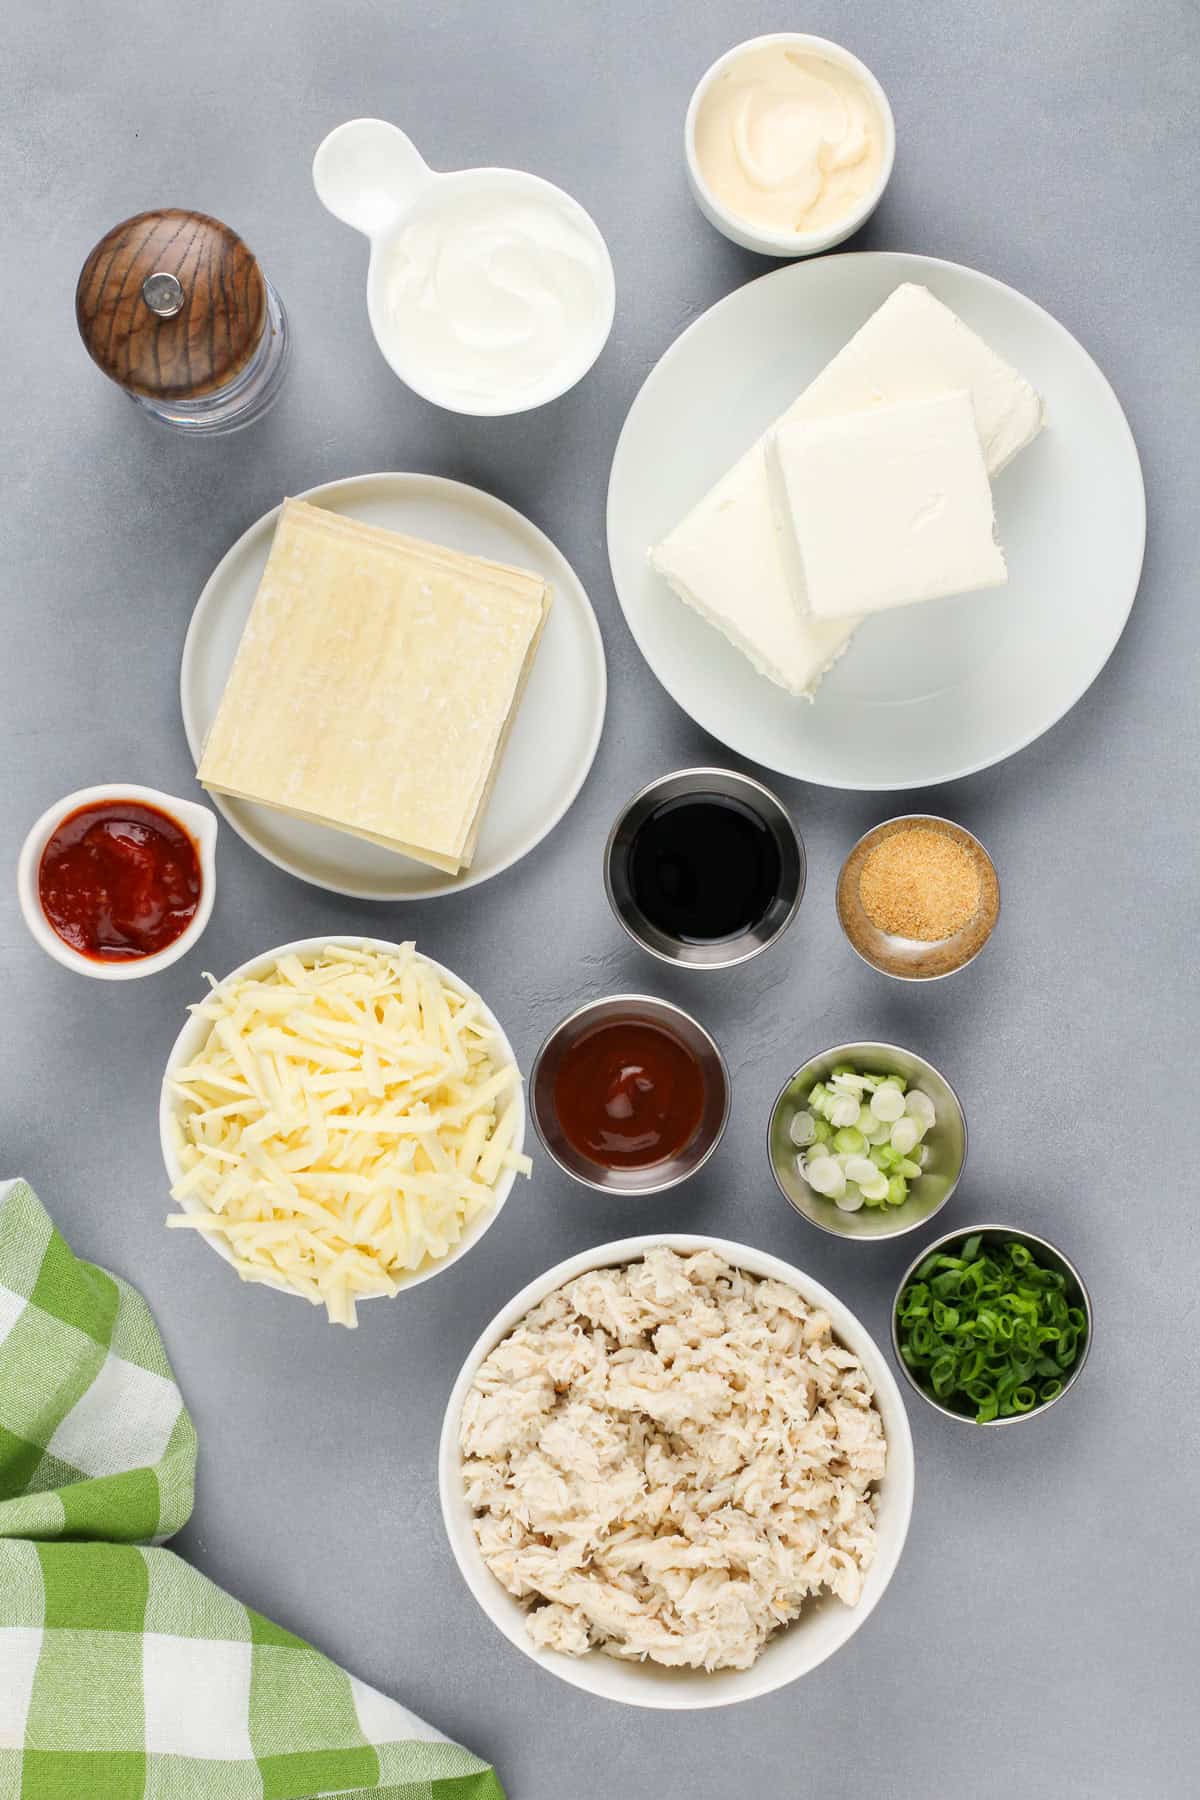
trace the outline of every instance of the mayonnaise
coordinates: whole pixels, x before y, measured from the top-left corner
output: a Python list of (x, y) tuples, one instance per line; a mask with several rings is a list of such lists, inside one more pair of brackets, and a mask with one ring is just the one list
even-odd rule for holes
[(695, 152), (700, 173), (716, 201), (751, 225), (771, 232), (804, 233), (829, 229), (848, 216), (878, 183), (884, 156), (884, 125), (872, 94), (855, 71), (817, 53), (774, 43), (752, 47), (721, 70), (701, 99), (695, 123)]
[(441, 177), (383, 249), (382, 296), (384, 317), (377, 320), (420, 389), (441, 402), (474, 410), (518, 410), (561, 391), (589, 367), (608, 333), (612, 306), (611, 270), (603, 244), (589, 218), (568, 197), (517, 172), (497, 170), (466, 180)]

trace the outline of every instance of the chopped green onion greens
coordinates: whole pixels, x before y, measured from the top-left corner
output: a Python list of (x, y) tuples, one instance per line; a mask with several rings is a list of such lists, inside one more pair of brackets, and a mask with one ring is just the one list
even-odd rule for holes
[(1082, 1308), (1067, 1301), (1065, 1274), (1040, 1264), (1028, 1247), (1016, 1241), (985, 1245), (975, 1233), (953, 1253), (934, 1252), (921, 1263), (900, 1294), (896, 1312), (897, 1340), (902, 1358), (921, 1386), (949, 1409), (973, 1414), (980, 1425), (1026, 1413), (1056, 1398), (1085, 1346), (1086, 1318)]

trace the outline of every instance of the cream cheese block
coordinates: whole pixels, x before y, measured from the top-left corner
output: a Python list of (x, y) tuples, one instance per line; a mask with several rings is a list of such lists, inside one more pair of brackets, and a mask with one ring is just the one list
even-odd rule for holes
[[(809, 618), (803, 596), (795, 593), (771, 498), (766, 463), (767, 431), (650, 554), (652, 563), (679, 596), (726, 636), (764, 675), (794, 694), (808, 697), (850, 640), (858, 618), (830, 622)], [(893, 293), (786, 411), (783, 420), (824, 418), (964, 389), (969, 392), (985, 464), (992, 476), (1036, 436), (1043, 422), (1042, 402), (1033, 387), (924, 287), (906, 282)]]
[(678, 596), (727, 638), (761, 674), (794, 694), (807, 697), (850, 642), (855, 622), (829, 624), (803, 617), (787, 574), (767, 479), (764, 438), (750, 450), (651, 555), (651, 562)]
[(271, 553), (197, 771), (203, 786), (342, 830), (455, 874), (469, 865), (502, 753), (551, 603), (547, 583), (534, 574), (364, 524), (290, 499), (283, 506)]
[(893, 404), (960, 389), (969, 391), (988, 474), (993, 478), (1039, 433), (1044, 421), (1043, 401), (1031, 384), (997, 354), (949, 308), (922, 285), (902, 283), (804, 391), (785, 417), (828, 417), (869, 406)]
[(828, 419), (791, 418), (778, 426), (767, 446), (767, 464), (779, 525), (797, 596), (803, 595), (811, 620), (843, 620), (1003, 583), (1008, 575), (996, 535), (991, 490), (969, 391), (964, 389), (927, 399), (865, 409)]

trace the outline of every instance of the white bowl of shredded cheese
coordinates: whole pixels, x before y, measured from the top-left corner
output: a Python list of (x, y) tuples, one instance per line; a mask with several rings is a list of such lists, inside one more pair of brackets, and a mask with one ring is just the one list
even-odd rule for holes
[(904, 1405), (885, 1355), (847, 1307), (801, 1271), (752, 1247), (707, 1237), (665, 1233), (606, 1244), (553, 1267), (519, 1292), (488, 1326), (466, 1359), (448, 1402), (438, 1455), (441, 1506), (453, 1553), (475, 1600), (512, 1644), (549, 1672), (593, 1695), (632, 1705), (673, 1711), (717, 1707), (761, 1696), (802, 1677), (846, 1644), (878, 1604), (898, 1564), (910, 1520), (914, 1482), (912, 1438)]
[(526, 1117), (522, 1079), (506, 1035), (483, 999), (450, 971), (406, 945), (361, 937), (316, 937), (284, 945), (242, 964), (195, 1005), (168, 1058), (160, 1099), (160, 1137), (173, 1198), (182, 1209), (166, 1223), (197, 1232), (247, 1280), (325, 1305), (331, 1322), (353, 1326), (357, 1301), (420, 1284), (464, 1256), (491, 1225), (518, 1175), (531, 1172), (523, 1151)]

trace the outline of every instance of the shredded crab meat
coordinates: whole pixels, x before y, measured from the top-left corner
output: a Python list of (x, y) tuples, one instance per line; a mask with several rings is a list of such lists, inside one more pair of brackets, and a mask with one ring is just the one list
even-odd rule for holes
[(527, 1628), (535, 1644), (575, 1656), (597, 1649), (617, 1657), (711, 1670), (751, 1667), (771, 1635), (823, 1592), (855, 1605), (875, 1551), (875, 1487), (885, 1472), (886, 1441), (870, 1383), (857, 1357), (834, 1337), (829, 1319), (785, 1284), (737, 1271), (711, 1250), (684, 1256), (662, 1246), (626, 1267), (588, 1272), (541, 1302), (486, 1358), (465, 1401), (460, 1429), (465, 1488), (482, 1554), (493, 1575), (528, 1609)]

